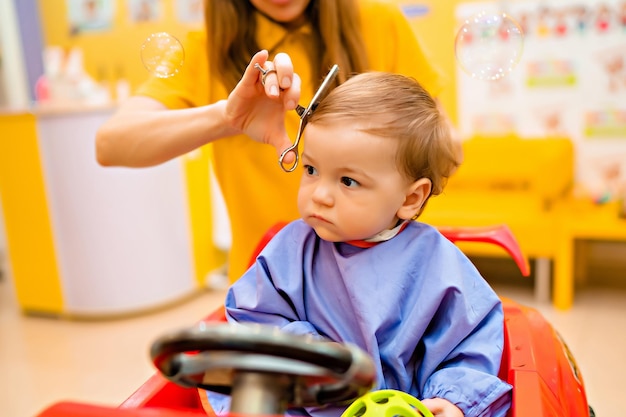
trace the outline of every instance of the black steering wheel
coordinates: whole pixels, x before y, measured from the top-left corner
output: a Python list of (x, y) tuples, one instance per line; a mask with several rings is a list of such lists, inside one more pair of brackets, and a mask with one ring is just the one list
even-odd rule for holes
[(195, 387), (231, 395), (231, 413), (274, 415), (282, 414), (290, 405), (297, 407), (330, 404), (342, 404), (361, 396), (372, 388), (376, 375), (372, 359), (357, 346), (284, 333), (277, 328), (254, 324), (218, 324), (201, 322), (194, 327), (164, 335), (154, 342), (151, 349), (151, 357), (154, 364), (167, 379), (186, 387)]

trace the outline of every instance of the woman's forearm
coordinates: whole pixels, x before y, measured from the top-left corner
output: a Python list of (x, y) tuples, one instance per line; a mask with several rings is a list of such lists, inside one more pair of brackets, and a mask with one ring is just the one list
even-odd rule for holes
[(220, 101), (206, 106), (177, 110), (169, 110), (161, 103), (153, 99), (145, 97), (132, 97), (104, 124), (100, 127), (96, 135), (96, 155), (98, 163), (104, 166), (144, 167), (157, 165), (184, 154), (212, 141), (238, 133), (227, 124), (224, 117), (225, 101)]

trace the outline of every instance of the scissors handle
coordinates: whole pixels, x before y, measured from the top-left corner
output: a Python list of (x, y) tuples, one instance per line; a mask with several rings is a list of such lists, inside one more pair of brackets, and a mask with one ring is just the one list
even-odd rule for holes
[[(299, 153), (298, 149), (301, 137), (303, 133), (304, 128), (307, 122), (307, 117), (301, 117), (299, 126), (296, 138), (292, 145), (285, 149), (281, 154), (279, 160), (279, 164), (284, 172), (293, 172), (296, 168), (299, 162)], [(293, 163), (291, 166), (286, 165), (284, 159), (289, 152), (293, 152), (295, 156)], [(300, 106), (297, 107), (305, 109)], [(298, 108), (295, 109), (298, 111)]]
[[(286, 172), (293, 172), (296, 168), (298, 164), (299, 160), (299, 153), (297, 150), (297, 146), (292, 145), (283, 151), (279, 159), (279, 163), (282, 169)], [(291, 166), (287, 166), (285, 161), (284, 160), (285, 156), (291, 152), (293, 152), (295, 156), (295, 160), (293, 162)]]

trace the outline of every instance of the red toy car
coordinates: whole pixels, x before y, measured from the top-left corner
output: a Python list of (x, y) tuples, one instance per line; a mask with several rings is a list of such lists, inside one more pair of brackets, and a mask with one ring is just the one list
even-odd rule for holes
[[(218, 309), (193, 328), (161, 337), (153, 346), (153, 360), (159, 371), (118, 407), (110, 408), (71, 402), (57, 403), (44, 410), (38, 417), (178, 417), (207, 416), (196, 387), (221, 389), (232, 395), (231, 415), (279, 415), (284, 409), (284, 401), (325, 402), (346, 401), (367, 391), (373, 381), (373, 372), (357, 351), (342, 345), (317, 342), (326, 346), (335, 345), (331, 349), (313, 344), (301, 344), (296, 340), (268, 335), (263, 331), (252, 334), (239, 334), (226, 330), (224, 310)], [(505, 320), (505, 347), (499, 376), (513, 386), (513, 404), (508, 417), (594, 417), (593, 411), (587, 402), (582, 376), (570, 351), (556, 330), (534, 309), (523, 306), (509, 299), (502, 298)], [(452, 241), (472, 241), (493, 243), (503, 247), (513, 258), (524, 276), (529, 274), (528, 264), (510, 231), (505, 225), (489, 228), (440, 228), (441, 232)], [(257, 247), (257, 253), (280, 228), (282, 224), (274, 227)], [(285, 373), (295, 376), (284, 384)], [(268, 364), (262, 361), (268, 355), (273, 356)]]

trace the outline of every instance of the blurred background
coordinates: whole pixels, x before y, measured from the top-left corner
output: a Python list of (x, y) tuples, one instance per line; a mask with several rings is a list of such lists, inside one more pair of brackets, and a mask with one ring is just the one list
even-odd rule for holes
[[(203, 28), (202, 0), (0, 0), (0, 364), (9, 371), (0, 374), (0, 399), (7, 416), (30, 416), (52, 402), (65, 398), (117, 404), (153, 372), (145, 353), (151, 339), (170, 327), (192, 323), (222, 303), (226, 281), (224, 274), (230, 241), (228, 220), (218, 188), (203, 159), (194, 152), (156, 167), (143, 169), (103, 168), (96, 164), (92, 141), (97, 127), (154, 71), (145, 66), (145, 52), (159, 32), (183, 55), (186, 33)], [(626, 370), (621, 356), (626, 314), (626, 0), (569, 0), (419, 1), (389, 0), (401, 7), (433, 62), (447, 79), (439, 98), (462, 138), (466, 159), (442, 195), (432, 199), (421, 220), (437, 226), (486, 226), (505, 224), (514, 232), (531, 264), (531, 277), (522, 277), (505, 251), (476, 243), (460, 245), (500, 293), (540, 309), (561, 331), (579, 361), (597, 415), (611, 415), (626, 411), (619, 398), (620, 376)], [(491, 57), (498, 65), (492, 68), (479, 57)]]

